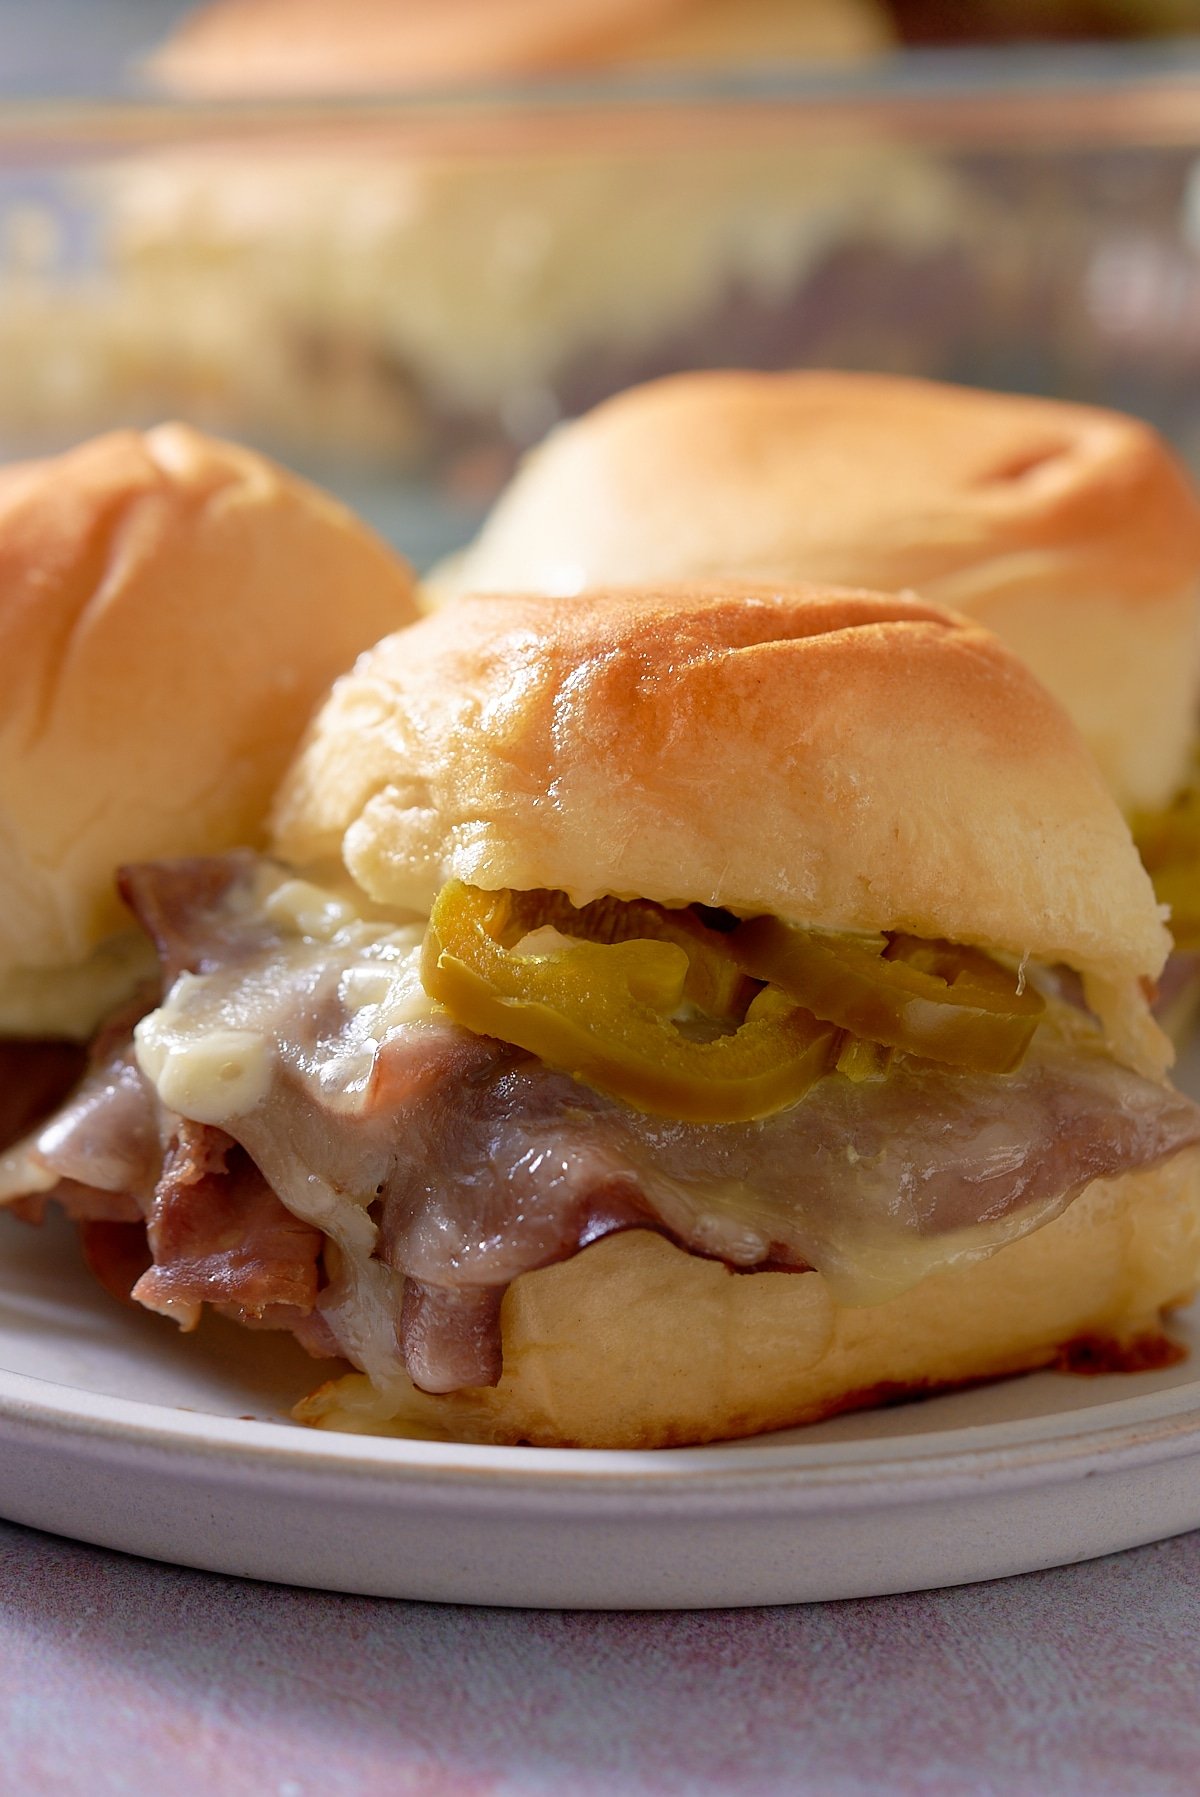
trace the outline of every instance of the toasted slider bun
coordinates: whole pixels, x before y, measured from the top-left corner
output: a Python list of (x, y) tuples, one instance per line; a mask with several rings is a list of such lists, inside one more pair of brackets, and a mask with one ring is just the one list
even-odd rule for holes
[(1186, 475), (1155, 432), (1136, 420), (1097, 409), (882, 376), (814, 372), (778, 375), (719, 372), (676, 377), (629, 391), (555, 433), (530, 456), (471, 548), (435, 572), (429, 587), (434, 599), (465, 591), (543, 591), (565, 596), (599, 584), (737, 575), (758, 579), (808, 579), (892, 589), (911, 588), (972, 615), (1006, 640), (1072, 714), (1123, 808), (1165, 805), (1186, 772), (1200, 669), (1200, 504)]
[[(1138, 1054), (1151, 1027), (1135, 981), (1160, 967), (1167, 941), (1126, 825), (1068, 718), (1009, 651), (981, 627), (915, 599), (846, 590), (730, 585), (583, 594), (574, 605), (526, 596), (462, 599), (376, 647), (336, 684), (284, 786), (275, 817), (276, 846), (293, 860), (343, 864), (372, 900), (421, 912), (452, 875), (488, 888), (563, 888), (580, 904), (605, 893), (776, 914), (793, 922), (858, 929), (900, 928), (1080, 968), (1095, 995), (1116, 994), (1111, 1034), (1119, 1053)], [(734, 1273), (637, 1229), (514, 1281), (502, 1306), (504, 1373), (497, 1387), (435, 1396), (413, 1390), (377, 1392), (358, 1374), (321, 1389), (298, 1413), (321, 1427), (559, 1445), (643, 1447), (726, 1438), (800, 1423), (883, 1398), (1050, 1364), (1081, 1338), (1118, 1350), (1157, 1332), (1161, 1307), (1188, 1293), (1200, 1267), (1200, 1155), (1190, 1150), (1157, 1167), (1094, 1184), (1056, 1220), (972, 1264), (952, 1265), (878, 1306), (839, 1304), (819, 1273)]]
[(269, 798), (321, 694), (362, 648), (414, 615), (410, 570), (339, 503), (252, 452), (171, 423), (145, 433), (115, 432), (58, 457), (3, 470), (0, 483), (0, 1034), (84, 1036), (137, 975), (141, 963), (131, 921), (114, 892), (114, 870), (120, 863), (259, 842)]
[(148, 63), (161, 82), (181, 93), (226, 95), (407, 89), (624, 63), (705, 63), (784, 58), (823, 59), (867, 55), (890, 44), (892, 33), (877, 0), (569, 0), (381, 0), (346, 0), (332, 8), (323, 0), (213, 0), (190, 13)]

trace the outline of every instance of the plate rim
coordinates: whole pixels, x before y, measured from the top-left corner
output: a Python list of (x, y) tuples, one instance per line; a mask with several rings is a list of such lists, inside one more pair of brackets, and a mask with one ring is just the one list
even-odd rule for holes
[(730, 1449), (729, 1444), (669, 1450), (584, 1450), (466, 1444), (311, 1430), (296, 1423), (250, 1420), (99, 1392), (0, 1369), (0, 1436), (100, 1453), (171, 1458), (182, 1473), (192, 1462), (202, 1463), (204, 1478), (265, 1477), (382, 1488), (398, 1497), (436, 1491), (440, 1500), (493, 1503), (508, 1494), (554, 1502), (566, 1491), (604, 1507), (637, 1496), (659, 1506), (738, 1502), (814, 1512), (838, 1507), (875, 1508), (885, 1494), (889, 1503), (1018, 1491), (1200, 1454), (1200, 1398), (1191, 1384), (1096, 1406), (1097, 1422), (1066, 1435), (1022, 1436), (1032, 1422), (1067, 1421), (1067, 1412), (865, 1442), (783, 1443)]

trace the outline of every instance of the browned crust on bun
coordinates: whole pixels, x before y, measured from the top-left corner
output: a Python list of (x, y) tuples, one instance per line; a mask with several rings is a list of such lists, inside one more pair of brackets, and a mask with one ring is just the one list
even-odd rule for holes
[[(409, 569), (341, 505), (264, 458), (176, 423), (145, 432), (113, 432), (56, 458), (6, 470), (0, 481), (0, 845), (3, 849), (3, 904), (0, 908), (0, 1031), (33, 1031), (40, 999), (28, 982), (78, 973), (99, 945), (131, 925), (114, 892), (113, 871), (123, 861), (210, 852), (260, 840), (268, 801), (317, 700), (362, 648), (415, 615)], [(5, 1015), (14, 980), (28, 1015)], [(85, 1034), (93, 1022), (85, 994), (75, 1028)]]
[(1183, 467), (1153, 430), (1136, 419), (1096, 408), (871, 374), (709, 372), (673, 377), (628, 391), (554, 433), (526, 462), (472, 547), (430, 577), (433, 597), (473, 590), (572, 592), (602, 584), (726, 576), (827, 581), (887, 589), (909, 588), (971, 614), (1007, 640), (1070, 710), (1124, 804), (1161, 805), (1181, 779), (1192, 733), (1199, 657), (1200, 503)]
[(562, 888), (579, 904), (604, 894), (772, 913), (794, 922), (847, 929), (903, 929), (1067, 964), (1109, 980), (1157, 974), (1169, 942), (1124, 821), (1069, 720), (1022, 665), (987, 631), (910, 596), (733, 584), (588, 593), (569, 606), (541, 596), (464, 599), (379, 644), (335, 685), (281, 791), (275, 818), (276, 847), (293, 862), (342, 862), (373, 900), (426, 913), (439, 887), (453, 876), (486, 888)]

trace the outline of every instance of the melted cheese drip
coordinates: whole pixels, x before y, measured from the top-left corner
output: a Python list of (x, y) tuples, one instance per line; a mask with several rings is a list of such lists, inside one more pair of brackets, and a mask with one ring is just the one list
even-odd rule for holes
[(857, 1084), (833, 1074), (792, 1110), (753, 1125), (703, 1126), (645, 1117), (443, 1019), (419, 981), (424, 920), (397, 923), (349, 896), (261, 862), (212, 913), (181, 917), (181, 940), (200, 944), (207, 973), (183, 975), (136, 1031), (138, 1065), (168, 1108), (228, 1130), (245, 1148), (286, 1206), (329, 1236), (333, 1277), (320, 1308), (349, 1357), (383, 1390), (407, 1382), (396, 1335), (405, 1276), (430, 1290), (491, 1291), (625, 1223), (617, 1213), (632, 1180), (657, 1224), (676, 1241), (746, 1269), (768, 1264), (818, 1267), (841, 1303), (880, 1303), (936, 1268), (978, 1260), (1056, 1215), (1089, 1178), (1160, 1157), (1200, 1134), (1200, 1119), (1184, 1099), (1116, 1064), (1087, 1014), (1053, 1002), (1021, 1069), (1008, 1077), (961, 1074), (899, 1057), (888, 1079)]

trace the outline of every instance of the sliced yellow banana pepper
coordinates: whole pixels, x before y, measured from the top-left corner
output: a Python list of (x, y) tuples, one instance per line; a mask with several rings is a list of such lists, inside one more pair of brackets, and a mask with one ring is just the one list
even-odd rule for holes
[(1043, 996), (981, 950), (900, 935), (854, 936), (794, 928), (770, 916), (741, 923), (726, 939), (730, 952), (745, 972), (776, 987), (822, 1019), (868, 1041), (955, 1066), (996, 1073), (1011, 1071), (1022, 1059), (1045, 1005)]
[[(687, 913), (671, 913), (654, 906), (603, 901), (577, 910), (560, 894), (487, 892), (453, 881), (441, 891), (434, 905), (423, 953), (422, 978), (426, 991), (465, 1027), (521, 1046), (553, 1066), (643, 1111), (694, 1122), (735, 1122), (769, 1115), (795, 1102), (829, 1069), (838, 1051), (840, 1032), (780, 993), (765, 989), (751, 999), (739, 1022), (734, 1003), (753, 991), (725, 951), (724, 940)], [(727, 1028), (702, 1040), (675, 1020), (680, 1012), (703, 1011), (713, 1029)], [(549, 927), (564, 936), (539, 945), (535, 933)]]
[(758, 984), (744, 973), (727, 950), (721, 933), (706, 927), (691, 910), (673, 910), (643, 899), (622, 900), (606, 897), (576, 908), (561, 891), (542, 890), (527, 892), (509, 891), (510, 920), (505, 933), (506, 946), (513, 947), (522, 936), (548, 926), (571, 938), (600, 945), (645, 940), (677, 944), (687, 956), (687, 970), (683, 988), (683, 1001), (701, 1011), (723, 1020), (744, 1015)]

